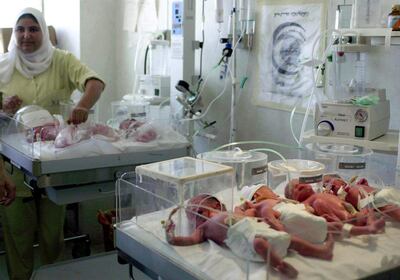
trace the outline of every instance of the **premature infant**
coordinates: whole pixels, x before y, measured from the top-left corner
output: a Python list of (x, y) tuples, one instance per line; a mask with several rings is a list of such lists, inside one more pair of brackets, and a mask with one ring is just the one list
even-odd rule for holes
[(343, 230), (346, 235), (376, 234), (383, 230), (386, 222), (381, 218), (376, 218), (372, 209), (364, 209), (360, 212), (356, 211), (352, 205), (342, 200), (338, 197), (330, 193), (315, 193), (311, 185), (307, 184), (299, 183), (298, 180), (292, 180), (287, 185), (285, 189), (285, 196), (290, 199), (293, 199), (306, 205), (309, 209), (313, 209), (313, 213), (324, 218), (329, 222), (335, 222), (343, 224)]
[(265, 184), (258, 184), (260, 185), (246, 186), (241, 190), (242, 197), (251, 203), (245, 202), (240, 208), (236, 208), (236, 212), (245, 208), (248, 215), (252, 215), (251, 211), (254, 210), (254, 216), (266, 219), (266, 223), (272, 223), (271, 226), (278, 230), (283, 230), (302, 239), (312, 243), (321, 243), (325, 241), (328, 231), (327, 221), (323, 218), (310, 213), (305, 205), (297, 202), (281, 198), (276, 194)]
[(368, 206), (372, 206), (379, 212), (392, 218), (397, 221), (400, 221), (400, 191), (394, 188), (386, 187), (382, 189), (377, 189), (369, 185), (368, 181), (364, 178), (360, 179), (349, 184), (337, 175), (326, 175), (323, 180), (324, 186), (327, 190), (341, 198), (352, 205), (357, 209), (360, 210)]
[(174, 245), (183, 246), (191, 245), (203, 242), (209, 239), (220, 245), (229, 247), (235, 255), (253, 261), (267, 261), (269, 253), (270, 255), (270, 263), (272, 267), (289, 277), (295, 277), (298, 273), (291, 265), (281, 260), (287, 253), (287, 249), (291, 248), (303, 255), (316, 257), (324, 259), (332, 259), (333, 241), (330, 237), (325, 244), (312, 244), (290, 235), (286, 232), (273, 229), (268, 223), (260, 222), (255, 218), (251, 217), (247, 217), (238, 213), (233, 214), (225, 211), (225, 206), (214, 196), (202, 194), (195, 197), (190, 200), (187, 209), (187, 218), (195, 224), (195, 231), (189, 236), (174, 236), (174, 225), (171, 218), (178, 208), (173, 211), (170, 216), (166, 225), (166, 232), (168, 242)]
[(256, 220), (237, 216), (225, 211), (225, 207), (216, 197), (206, 194), (201, 194), (194, 197), (189, 201), (187, 209), (187, 216), (196, 226), (194, 232), (189, 236), (175, 236), (174, 232), (175, 226), (172, 220), (172, 215), (179, 209), (177, 208), (172, 211), (165, 226), (167, 240), (170, 244), (180, 246), (187, 246), (201, 243), (209, 239), (220, 245), (229, 247), (236, 255), (251, 261), (255, 261), (260, 260), (266, 262), (270, 261), (271, 266), (288, 277), (293, 278), (297, 277), (297, 270), (289, 264), (282, 260), (286, 253), (290, 243), (290, 236), (286, 233), (273, 230), (266, 223), (258, 223)]

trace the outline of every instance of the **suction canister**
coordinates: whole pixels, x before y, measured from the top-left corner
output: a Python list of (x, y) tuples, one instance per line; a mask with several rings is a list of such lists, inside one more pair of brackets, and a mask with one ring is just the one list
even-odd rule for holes
[(198, 154), (197, 158), (226, 165), (231, 166), (235, 169), (236, 175), (236, 183), (239, 189), (246, 185), (249, 185), (261, 183), (267, 183), (267, 169), (268, 159), (267, 155), (261, 152), (248, 151), (244, 151), (238, 148), (232, 150), (216, 151), (212, 151)]
[(371, 149), (364, 147), (355, 145), (331, 143), (311, 143), (306, 145), (307, 149), (314, 153), (314, 159), (325, 164), (326, 168), (326, 173), (335, 173), (348, 180), (355, 176), (358, 176), (369, 172), (369, 161), (373, 152)]
[(290, 159), (286, 160), (278, 160), (272, 161), (268, 163), (268, 181), (271, 188), (276, 189), (283, 191), (286, 184), (292, 180), (298, 180), (299, 183), (310, 184), (315, 191), (320, 191), (322, 187), (322, 180), (325, 169), (325, 165), (319, 162), (307, 160), (299, 159)]

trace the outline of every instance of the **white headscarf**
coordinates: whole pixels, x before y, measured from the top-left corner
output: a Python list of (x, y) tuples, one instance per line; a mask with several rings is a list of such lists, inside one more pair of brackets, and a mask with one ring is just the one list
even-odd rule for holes
[(54, 50), (49, 37), (48, 27), (41, 12), (33, 8), (25, 8), (18, 14), (17, 19), (18, 19), (25, 14), (32, 14), (37, 20), (40, 26), (43, 36), (42, 43), (39, 49), (32, 53), (24, 53), (18, 49), (15, 34), (16, 23), (14, 26), (13, 31), (8, 48), (8, 53), (4, 54), (0, 57), (0, 81), (7, 84), (10, 80), (15, 68), (26, 78), (31, 79), (35, 76), (47, 70), (50, 65), (51, 64)]

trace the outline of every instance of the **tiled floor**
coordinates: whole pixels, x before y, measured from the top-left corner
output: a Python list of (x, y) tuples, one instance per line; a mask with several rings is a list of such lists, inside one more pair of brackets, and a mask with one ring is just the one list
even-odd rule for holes
[[(51, 279), (66, 280), (72, 279), (75, 280), (89, 280), (94, 279), (98, 280), (129, 279), (129, 269), (127, 265), (121, 265), (117, 263), (117, 256), (115, 251), (106, 253), (104, 251), (103, 244), (95, 245), (91, 245), (91, 255), (88, 257), (83, 257), (79, 259), (72, 259), (72, 242), (67, 242), (63, 260), (57, 263), (50, 265), (39, 267), (39, 261), (35, 262), (35, 266), (36, 270), (33, 275), (33, 280), (47, 280)], [(0, 255), (0, 280), (9, 280), (5, 260), (5, 255)], [(133, 269), (133, 275), (135, 280), (151, 280), (146, 275), (134, 268)], [(35, 248), (35, 260), (39, 260), (38, 252), (38, 248)], [(53, 275), (57, 275), (56, 279)], [(1, 243), (0, 248), (3, 248)]]
[[(86, 280), (90, 279), (97, 280), (118, 280), (129, 279), (129, 269), (128, 265), (122, 265), (117, 262), (117, 251), (112, 251), (78, 259), (41, 267), (37, 270), (35, 272), (31, 280), (46, 280), (50, 279), (65, 280)], [(133, 276), (135, 280), (151, 280), (145, 275), (133, 267)]]
[[(7, 280), (9, 279), (7, 271), (5, 256), (6, 255), (0, 255), (0, 280)], [(72, 242), (67, 242), (66, 245), (63, 258), (59, 261), (64, 261), (71, 260), (72, 258)], [(99, 254), (104, 252), (103, 245), (101, 244), (99, 245), (92, 245), (91, 248), (91, 255)], [(39, 259), (39, 250), (40, 249), (36, 248), (34, 249), (35, 255), (35, 268), (37, 268), (40, 266)], [(2, 244), (2, 240), (0, 240), (0, 250), (4, 250), (4, 245)]]

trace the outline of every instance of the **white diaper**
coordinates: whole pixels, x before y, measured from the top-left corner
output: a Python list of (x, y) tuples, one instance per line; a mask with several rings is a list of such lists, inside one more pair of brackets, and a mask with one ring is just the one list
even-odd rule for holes
[(252, 261), (265, 262), (255, 251), (253, 243), (256, 236), (260, 236), (266, 239), (276, 254), (282, 257), (286, 256), (288, 247), (289, 247), (291, 240), (289, 233), (274, 230), (267, 224), (263, 222), (258, 222), (252, 218), (243, 218), (228, 229), (227, 238), (224, 242), (232, 251), (236, 256)]
[(307, 211), (304, 204), (295, 204), (282, 202), (275, 205), (273, 209), (277, 211), (281, 214), (279, 219), (285, 227), (286, 231), (312, 243), (322, 243), (326, 239), (327, 233), (327, 223), (325, 219), (321, 217), (316, 216), (312, 214)]
[(382, 207), (388, 205), (392, 205), (399, 206), (400, 208), (400, 190), (393, 188), (385, 188), (380, 190), (375, 194), (374, 199), (374, 203), (376, 207)]

